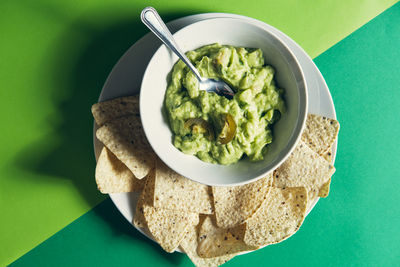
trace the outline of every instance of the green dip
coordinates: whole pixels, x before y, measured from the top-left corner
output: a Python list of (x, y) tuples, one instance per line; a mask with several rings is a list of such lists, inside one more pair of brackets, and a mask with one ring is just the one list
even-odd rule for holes
[(283, 90), (277, 87), (274, 80), (274, 69), (264, 63), (263, 52), (259, 49), (253, 49), (216, 44), (208, 45), (187, 53), (188, 57), (199, 71), (202, 77), (214, 78), (227, 82), (236, 93), (231, 100), (216, 94), (198, 90), (198, 82), (195, 76), (181, 60), (174, 65), (166, 93), (165, 104), (171, 129), (173, 133), (173, 145), (185, 153), (196, 156), (206, 162), (216, 163), (225, 165), (234, 163), (246, 156), (252, 161), (258, 161), (263, 159), (267, 149), (267, 144), (272, 142), (273, 136), (271, 127), (285, 110), (285, 105), (282, 98)]

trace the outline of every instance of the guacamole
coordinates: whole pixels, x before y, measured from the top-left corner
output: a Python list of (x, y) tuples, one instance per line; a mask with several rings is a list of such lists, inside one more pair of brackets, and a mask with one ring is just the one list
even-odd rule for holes
[(285, 111), (285, 105), (282, 98), (283, 90), (278, 88), (274, 80), (274, 69), (270, 66), (265, 64), (262, 51), (258, 49), (211, 44), (187, 53), (188, 57), (200, 72), (201, 76), (226, 81), (236, 93), (232, 99), (204, 91), (198, 90), (198, 82), (195, 76), (181, 60), (174, 65), (166, 92), (165, 106), (173, 136), (173, 145), (184, 153), (196, 156), (203, 161), (227, 165), (234, 163), (247, 156), (251, 161), (262, 160), (267, 150), (267, 145), (273, 141), (272, 125), (280, 118), (280, 114)]

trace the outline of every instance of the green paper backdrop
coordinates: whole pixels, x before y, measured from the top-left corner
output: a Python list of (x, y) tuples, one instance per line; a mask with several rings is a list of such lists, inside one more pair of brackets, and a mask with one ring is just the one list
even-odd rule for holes
[[(157, 7), (161, 15), (168, 20), (191, 14), (206, 12), (231, 12), (257, 18), (278, 28), (293, 38), (314, 58), (383, 11), (396, 1), (213, 1), (94, 1), (6, 0), (0, 2), (0, 81), (0, 119), (2, 123), (0, 143), (0, 209), (2, 216), (0, 226), (0, 265), (8, 264), (24, 254), (106, 198), (97, 192), (93, 177), (95, 164), (92, 146), (92, 119), (89, 106), (96, 101), (107, 75), (120, 56), (147, 31), (138, 18), (141, 9), (148, 4)], [(395, 245), (400, 241), (395, 226), (399, 225), (398, 198), (397, 192), (399, 172), (396, 163), (400, 159), (396, 136), (399, 131), (398, 104), (400, 100), (398, 87), (399, 45), (399, 4), (398, 4), (317, 58), (316, 62), (326, 79), (331, 90), (342, 127), (339, 140), (339, 152), (336, 164), (337, 170), (330, 198), (320, 202), (298, 234), (284, 243), (236, 259), (230, 264), (261, 263), (266, 262), (286, 266), (298, 262), (316, 266), (327, 262), (333, 266), (348, 262), (354, 265), (395, 265), (399, 256)], [(16, 262), (27, 266), (60, 265), (61, 258), (66, 265), (93, 265), (97, 263), (127, 265), (139, 257), (143, 258), (143, 263), (186, 264), (187, 260), (178, 255), (167, 255), (127, 226), (117, 217), (118, 223), (109, 222), (106, 215), (118, 215), (107, 199), (96, 209), (85, 215)], [(100, 209), (104, 216), (96, 216)]]

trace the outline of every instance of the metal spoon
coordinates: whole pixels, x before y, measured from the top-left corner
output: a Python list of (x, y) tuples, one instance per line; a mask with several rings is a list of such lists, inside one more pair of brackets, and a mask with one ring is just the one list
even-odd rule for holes
[(204, 90), (208, 92), (214, 92), (229, 99), (231, 99), (235, 93), (225, 82), (212, 79), (207, 79), (200, 76), (200, 74), (183, 52), (180, 49), (165, 24), (160, 17), (156, 10), (152, 7), (147, 7), (142, 10), (141, 15), (141, 20), (158, 38), (180, 58), (189, 68), (195, 75), (199, 82), (199, 89)]

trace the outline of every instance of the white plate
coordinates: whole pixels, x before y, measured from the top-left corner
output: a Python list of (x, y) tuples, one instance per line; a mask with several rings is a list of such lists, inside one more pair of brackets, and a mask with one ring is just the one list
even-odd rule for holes
[[(230, 17), (246, 19), (259, 26), (267, 28), (283, 39), (298, 59), (305, 75), (308, 89), (308, 97), (309, 101), (308, 110), (309, 113), (317, 114), (336, 119), (336, 114), (333, 102), (328, 88), (320, 72), (312, 60), (298, 44), (281, 32), (269, 25), (254, 19), (239, 15), (222, 13), (208, 13), (184, 17), (167, 23), (168, 26), (172, 33), (192, 23), (205, 19), (221, 17)], [(114, 67), (107, 79), (99, 97), (99, 102), (122, 96), (138, 94), (145, 69), (152, 56), (161, 44), (161, 43), (152, 33), (148, 33), (131, 47), (121, 58)], [(122, 193), (118, 194), (110, 194), (111, 199), (122, 214), (129, 222), (132, 222), (138, 197), (138, 193)], [(97, 159), (101, 151), (102, 145), (95, 137), (95, 132), (96, 128), (94, 128), (94, 150)], [(333, 162), (335, 158), (337, 143), (335, 143), (333, 150)], [(318, 198), (308, 212), (309, 213), (318, 201)], [(137, 229), (142, 233), (147, 236), (141, 229)]]

